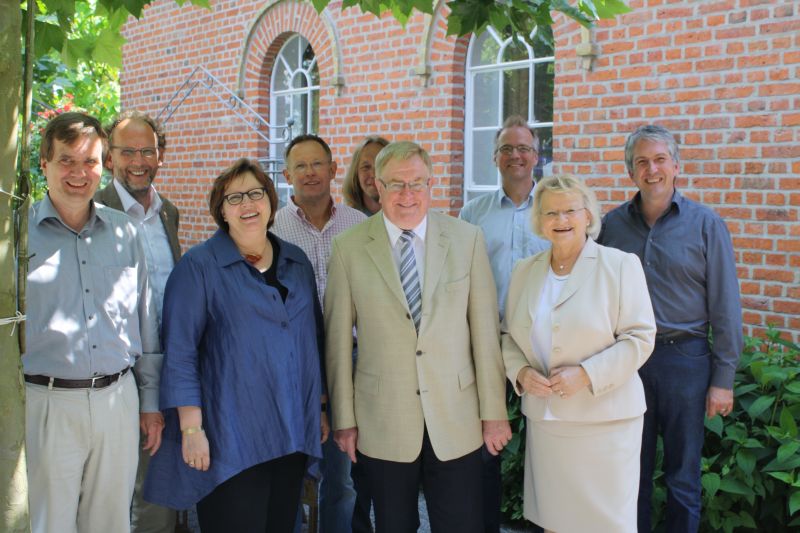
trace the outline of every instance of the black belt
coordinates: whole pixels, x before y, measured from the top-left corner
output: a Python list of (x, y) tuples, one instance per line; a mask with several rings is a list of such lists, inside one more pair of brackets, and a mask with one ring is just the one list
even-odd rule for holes
[(655, 342), (658, 344), (673, 344), (693, 340), (701, 340), (704, 338), (691, 334), (691, 333), (675, 331), (676, 332), (662, 333), (657, 333), (655, 337)]
[(24, 374), (25, 381), (29, 383), (46, 386), (50, 388), (89, 389), (99, 389), (107, 387), (116, 382), (129, 371), (130, 367), (126, 368), (115, 374), (100, 376), (88, 379), (70, 379), (54, 378), (42, 375), (32, 375)]

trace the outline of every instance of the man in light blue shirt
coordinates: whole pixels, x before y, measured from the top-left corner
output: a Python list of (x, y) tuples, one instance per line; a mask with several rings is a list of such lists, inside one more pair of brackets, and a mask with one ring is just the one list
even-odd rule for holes
[[(473, 199), (462, 208), (459, 218), (481, 227), (485, 237), (492, 270), (497, 290), (500, 321), (504, 316), (508, 286), (513, 268), (517, 261), (549, 248), (550, 243), (532, 233), (530, 220), (534, 187), (533, 171), (538, 161), (539, 139), (524, 118), (517, 114), (507, 118), (495, 137), (494, 159), (502, 178), (502, 187), (495, 192)], [(502, 485), (500, 473), (500, 455), (494, 456), (484, 450), (484, 529), (486, 533), (499, 533)]]
[(517, 261), (549, 248), (550, 244), (537, 236), (531, 230), (530, 220), (534, 188), (533, 171), (538, 161), (538, 138), (522, 116), (515, 115), (507, 118), (495, 137), (494, 161), (502, 176), (502, 187), (495, 192), (473, 199), (461, 209), (460, 218), (480, 227), (484, 233), (498, 295), (500, 318), (504, 317), (507, 289), (513, 267)]

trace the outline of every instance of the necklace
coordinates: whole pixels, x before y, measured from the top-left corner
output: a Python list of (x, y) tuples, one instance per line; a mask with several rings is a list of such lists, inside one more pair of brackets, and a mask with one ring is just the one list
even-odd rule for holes
[(254, 254), (243, 254), (243, 256), (247, 262), (251, 265), (255, 265), (257, 263), (262, 259), (262, 255)]

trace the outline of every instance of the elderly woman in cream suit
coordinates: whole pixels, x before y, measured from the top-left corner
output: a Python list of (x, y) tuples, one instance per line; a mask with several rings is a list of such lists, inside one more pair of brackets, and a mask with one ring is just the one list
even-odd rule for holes
[(599, 207), (593, 194), (577, 177), (556, 175), (538, 182), (532, 212), (533, 231), (551, 242), (552, 249), (518, 262), (512, 275), (501, 344), (507, 375), (522, 398), (522, 410), (528, 420), (524, 489), (524, 516), (548, 530), (559, 533), (582, 532), (635, 532), (642, 424), (646, 407), (642, 384), (637, 372), (653, 350), (656, 327), (642, 267), (637, 256), (595, 244), (600, 225)]

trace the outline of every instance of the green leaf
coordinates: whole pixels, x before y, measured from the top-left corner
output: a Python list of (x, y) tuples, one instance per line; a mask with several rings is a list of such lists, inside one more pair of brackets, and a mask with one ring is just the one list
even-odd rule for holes
[(755, 419), (771, 406), (775, 402), (775, 397), (769, 396), (764, 395), (755, 400), (747, 409), (747, 411), (751, 419)]
[(778, 461), (783, 461), (795, 454), (800, 447), (800, 441), (795, 440), (784, 443), (778, 449), (777, 453), (777, 457)]
[(797, 425), (794, 417), (788, 407), (784, 407), (781, 411), (780, 418), (780, 427), (787, 435), (793, 437), (791, 438), (797, 437), (798, 433)]
[(767, 472), (767, 476), (768, 475), (785, 483), (789, 485), (793, 484), (793, 475), (789, 473), (785, 472)]
[(782, 461), (776, 458), (760, 469), (763, 472), (784, 471), (788, 471), (798, 467), (800, 467), (800, 454), (795, 454)]
[(800, 509), (800, 490), (796, 490), (792, 492), (792, 493), (789, 499), (789, 514), (792, 515)]
[(42, 57), (52, 50), (59, 51), (63, 48), (65, 35), (61, 28), (55, 25), (36, 20), (34, 28), (34, 49), (37, 57)]
[(756, 525), (754, 520), (752, 516), (747, 512), (745, 510), (741, 510), (738, 515), (741, 520), (741, 524), (740, 522), (741, 527), (745, 527), (753, 529), (756, 529)]
[(731, 440), (740, 443), (744, 441), (747, 437), (747, 431), (741, 423), (736, 423), (725, 427), (725, 435), (724, 440)]
[(733, 494), (746, 495), (754, 495), (752, 489), (739, 480), (728, 476), (722, 479), (719, 487), (721, 491), (727, 492)]
[(721, 437), (723, 430), (724, 422), (721, 416), (714, 416), (714, 417), (705, 419), (705, 427), (710, 431)]
[(596, 0), (595, 5), (597, 13), (600, 19), (611, 19), (618, 15), (630, 12), (631, 8), (626, 5), (622, 0)]
[(70, 39), (65, 42), (61, 52), (61, 56), (64, 63), (71, 68), (76, 68), (79, 62), (88, 60), (91, 56), (91, 42), (85, 39)]
[(92, 54), (92, 59), (99, 62), (118, 68), (122, 68), (122, 47), (125, 41), (124, 37), (117, 31), (109, 28), (101, 32), (98, 36)]
[(702, 475), (701, 480), (702, 486), (704, 490), (710, 498), (713, 498), (716, 494), (720, 487), (721, 482), (719, 474), (713, 473), (708, 473)]
[(736, 455), (736, 460), (737, 464), (742, 471), (749, 477), (752, 473), (756, 463), (756, 459), (752, 451), (743, 448), (738, 451)]

